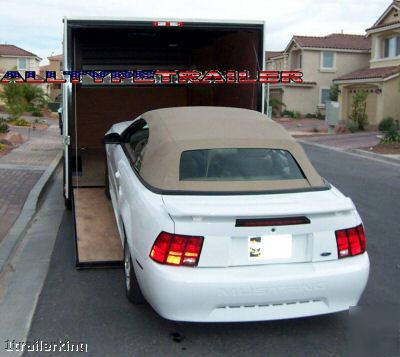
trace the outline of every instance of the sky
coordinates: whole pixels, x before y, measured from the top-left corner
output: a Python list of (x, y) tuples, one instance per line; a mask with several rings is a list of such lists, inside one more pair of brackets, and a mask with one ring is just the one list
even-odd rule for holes
[(0, 43), (14, 44), (36, 54), (43, 59), (42, 64), (46, 64), (49, 55), (62, 53), (61, 45), (63, 28), (62, 21), (64, 16), (92, 17), (96, 16), (107, 17), (145, 17), (153, 19), (164, 18), (176, 18), (184, 20), (185, 18), (208, 19), (264, 20), (266, 24), (265, 35), (265, 50), (281, 50), (285, 48), (293, 35), (300, 35), (323, 36), (332, 33), (338, 33), (365, 34), (365, 29), (372, 26), (391, 2), (390, 0), (269, 0), (248, 0), (244, 1), (226, 0), (199, 1), (171, 0), (46, 0), (0, 0)]

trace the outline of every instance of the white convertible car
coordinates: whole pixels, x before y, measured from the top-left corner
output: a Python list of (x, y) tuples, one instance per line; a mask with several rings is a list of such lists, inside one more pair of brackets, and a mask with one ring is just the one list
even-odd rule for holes
[(150, 111), (132, 121), (115, 124), (105, 135), (108, 181), (106, 191), (110, 196), (124, 249), (127, 298), (134, 303), (146, 301), (163, 317), (172, 320), (205, 322), (270, 320), (308, 316), (344, 311), (357, 304), (368, 280), (369, 264), (362, 221), (352, 201), (318, 175), (302, 149), (282, 127), (257, 112), (243, 109), (216, 107), (182, 107)]

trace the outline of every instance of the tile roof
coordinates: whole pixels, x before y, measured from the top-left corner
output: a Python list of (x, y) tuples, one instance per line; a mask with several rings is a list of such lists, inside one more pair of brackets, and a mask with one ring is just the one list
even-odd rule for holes
[(366, 79), (377, 78), (384, 79), (393, 75), (397, 73), (400, 73), (400, 66), (389, 66), (391, 67), (371, 68), (365, 68), (357, 70), (342, 76), (335, 79), (335, 81), (340, 80), (347, 80)]
[(53, 56), (47, 57), (49, 61), (50, 60), (61, 61), (63, 60), (63, 55), (61, 54), (57, 55), (55, 55)]
[(326, 36), (321, 37), (311, 36), (298, 36), (296, 35), (292, 37), (298, 44), (300, 46), (304, 48), (310, 47), (323, 48), (343, 49), (354, 50), (363, 50), (367, 51), (371, 49), (371, 40), (363, 35), (343, 34), (334, 33)]
[(265, 59), (268, 60), (275, 57), (281, 56), (284, 52), (282, 51), (266, 51), (265, 54)]
[(4, 44), (0, 44), (0, 56), (28, 56), (33, 57), (31, 56), (37, 57), (39, 56), (25, 50), (14, 45)]
[(43, 65), (45, 66), (40, 66), (39, 69), (40, 72), (44, 72), (45, 71), (50, 70), (50, 66), (48, 65)]

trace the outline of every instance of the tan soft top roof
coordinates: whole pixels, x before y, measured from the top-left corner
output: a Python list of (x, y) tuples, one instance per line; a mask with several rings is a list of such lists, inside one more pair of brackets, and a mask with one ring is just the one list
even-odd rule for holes
[[(307, 188), (324, 186), (324, 182), (312, 166), (301, 147), (282, 127), (259, 112), (245, 109), (220, 107), (178, 107), (155, 110), (145, 113), (141, 117), (146, 120), (149, 127), (149, 139), (145, 151), (140, 171), (140, 175), (146, 183), (156, 189), (170, 191), (263, 191)], [(203, 149), (215, 149), (217, 148), (262, 148), (281, 149), (289, 151), (298, 163), (307, 179), (295, 180), (263, 181), (179, 181), (179, 168), (181, 153), (188, 150)]]

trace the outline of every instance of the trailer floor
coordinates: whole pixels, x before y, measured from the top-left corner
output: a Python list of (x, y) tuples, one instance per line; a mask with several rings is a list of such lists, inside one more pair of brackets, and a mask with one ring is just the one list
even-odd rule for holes
[(89, 263), (120, 262), (123, 260), (123, 253), (118, 231), (111, 203), (105, 195), (104, 188), (92, 188), (87, 187), (83, 188), (74, 188), (74, 202), (76, 231), (77, 253), (78, 263)]

